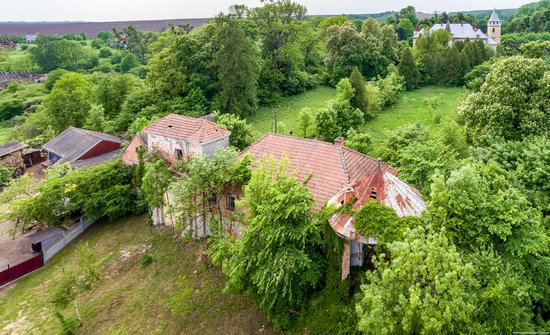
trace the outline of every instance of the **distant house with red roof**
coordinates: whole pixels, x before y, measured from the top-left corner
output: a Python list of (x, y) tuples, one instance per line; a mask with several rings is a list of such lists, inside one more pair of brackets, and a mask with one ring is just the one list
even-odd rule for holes
[(214, 155), (215, 151), (220, 148), (225, 148), (229, 146), (229, 142), (230, 132), (226, 129), (209, 120), (201, 118), (194, 118), (174, 114), (170, 114), (155, 122), (143, 130), (143, 132), (134, 137), (124, 152), (122, 158), (124, 163), (128, 165), (133, 165), (138, 163), (137, 149), (142, 148), (149, 152), (155, 152), (161, 155), (170, 162), (174, 162), (180, 160), (187, 160), (191, 155), (202, 154), (206, 155), (210, 157)]

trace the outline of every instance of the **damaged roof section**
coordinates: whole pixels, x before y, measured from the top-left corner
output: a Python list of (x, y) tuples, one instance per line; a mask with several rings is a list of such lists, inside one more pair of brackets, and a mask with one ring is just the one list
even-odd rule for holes
[[(363, 179), (350, 186), (345, 187), (328, 201), (327, 205), (339, 208), (355, 199), (352, 208), (354, 211), (358, 211), (371, 199), (375, 200), (379, 203), (395, 210), (397, 216), (401, 218), (409, 216), (420, 216), (422, 212), (426, 209), (426, 204), (419, 191), (401, 180), (394, 175), (386, 171), (379, 167), (376, 172), (367, 176)], [(334, 231), (342, 237), (351, 240), (358, 240), (364, 243), (370, 242), (376, 243), (373, 238), (369, 236), (369, 241), (363, 236), (356, 231), (353, 224), (354, 217), (342, 211), (339, 211), (329, 218), (329, 222)]]

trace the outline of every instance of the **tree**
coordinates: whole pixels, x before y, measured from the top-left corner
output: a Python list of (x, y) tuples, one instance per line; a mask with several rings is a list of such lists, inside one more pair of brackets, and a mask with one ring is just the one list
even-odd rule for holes
[(61, 78), (62, 75), (68, 72), (67, 70), (61, 69), (57, 69), (50, 72), (47, 77), (43, 84), (47, 91), (51, 91), (54, 85), (57, 81), (57, 80)]
[(44, 107), (50, 119), (49, 123), (58, 133), (70, 126), (81, 127), (90, 109), (92, 101), (92, 96), (93, 88), (87, 79), (83, 75), (76, 73), (66, 73), (55, 83), (50, 94), (44, 99)]
[(97, 65), (99, 59), (92, 50), (85, 49), (79, 42), (45, 36), (38, 36), (36, 43), (36, 47), (30, 49), (29, 51), (33, 60), (37, 63), (43, 72), (49, 72), (56, 69), (61, 68), (72, 71), (80, 69), (90, 69)]
[(474, 93), (467, 97), (460, 107), (459, 112), (463, 117), (470, 134), (476, 143), (484, 143), (491, 137), (501, 137), (507, 140), (520, 139), (528, 135), (538, 135), (547, 134), (550, 128), (549, 107), (546, 99), (550, 94), (549, 87), (550, 77), (543, 61), (539, 59), (529, 59), (517, 56), (504, 59), (495, 64), (492, 68), (479, 92)]
[(540, 213), (520, 190), (515, 187), (511, 177), (494, 163), (487, 164), (467, 164), (452, 172), (449, 177), (435, 176), (431, 194), (431, 200), (428, 205), (430, 220), (435, 227), (444, 227), (449, 237), (457, 247), (468, 252), (475, 252), (479, 250), (493, 250), (501, 256), (504, 261), (516, 270), (532, 301), (544, 306), (548, 305), (549, 288), (547, 282), (550, 277), (550, 258), (546, 242), (548, 238)]
[(376, 271), (367, 272), (367, 283), (361, 287), (362, 295), (356, 306), (359, 319), (358, 329), (366, 334), (415, 333), (429, 334), (442, 333), (458, 333), (471, 331), (475, 332), (476, 325), (473, 319), (475, 307), (470, 290), (473, 280), (473, 269), (471, 264), (465, 263), (455, 247), (446, 237), (444, 230), (432, 232), (422, 226), (405, 232), (404, 240), (394, 242), (387, 245), (390, 258), (381, 257), (375, 261)]
[(121, 113), (123, 105), (127, 97), (131, 94), (134, 89), (138, 88), (140, 83), (137, 78), (132, 75), (115, 73), (110, 73), (106, 74), (97, 74), (97, 77), (93, 78), (96, 83), (95, 92), (96, 101), (104, 107), (105, 111), (105, 115), (107, 119), (114, 119)]
[(319, 57), (319, 52), (310, 52), (311, 43), (302, 43), (302, 33), (312, 28), (305, 25), (307, 10), (302, 4), (288, 0), (277, 0), (266, 2), (264, 6), (254, 8), (249, 11), (249, 17), (257, 26), (259, 31), (261, 55), (263, 62), (260, 72), (258, 93), (261, 102), (268, 103), (276, 101), (279, 96), (299, 94), (316, 85), (315, 79), (305, 72), (307, 63), (315, 63), (319, 60), (306, 59), (306, 57)]
[[(243, 185), (247, 183), (250, 177), (250, 157), (240, 159), (238, 155), (238, 151), (234, 148), (223, 149), (217, 150), (212, 158), (202, 155), (193, 155), (184, 167), (187, 177), (176, 181), (171, 189), (176, 196), (176, 201), (180, 208), (185, 208), (183, 221), (189, 224), (189, 230), (194, 233), (198, 233), (197, 218), (200, 217), (203, 223), (202, 228), (203, 228), (202, 235), (206, 237), (206, 225), (210, 219), (214, 219), (214, 212), (216, 209), (220, 216), (218, 224), (222, 224), (223, 220), (221, 208), (221, 201), (218, 197), (227, 186), (236, 185)], [(215, 205), (211, 200), (215, 198)], [(221, 227), (214, 227), (219, 231)]]
[(365, 59), (365, 41), (361, 34), (357, 32), (354, 26), (348, 23), (340, 25), (333, 25), (328, 28), (326, 34), (326, 41), (327, 55), (325, 61), (330, 77), (330, 83), (335, 86), (342, 78), (346, 78), (350, 76), (354, 68), (358, 67), (362, 70)]
[(351, 149), (359, 152), (364, 154), (368, 154), (372, 148), (372, 138), (369, 134), (365, 133), (359, 133), (352, 129), (350, 129), (347, 134), (345, 141), (345, 146)]
[(236, 20), (228, 19), (218, 19), (219, 23), (219, 31), (215, 39), (218, 50), (214, 56), (214, 65), (217, 69), (218, 75), (218, 80), (216, 84), (218, 89), (217, 103), (222, 113), (228, 113), (243, 117), (251, 115), (256, 107), (257, 87), (257, 82), (259, 73), (258, 62), (258, 58), (254, 46), (251, 42), (245, 35), (244, 31)]
[(355, 214), (353, 223), (356, 230), (364, 236), (375, 236), (379, 244), (384, 245), (384, 246), (388, 243), (401, 240), (407, 226), (405, 220), (401, 220), (393, 209), (377, 202), (371, 199)]
[(102, 105), (96, 105), (92, 105), (84, 124), (84, 128), (89, 130), (102, 132), (105, 124), (105, 116), (104, 109)]
[[(62, 330), (62, 334), (73, 334), (82, 321), (80, 313), (76, 300), (79, 295), (89, 290), (94, 282), (98, 281), (100, 276), (99, 271), (99, 262), (95, 254), (87, 244), (80, 244), (76, 250), (77, 258), (77, 267), (66, 272), (63, 268), (63, 275), (61, 279), (50, 295), (49, 301), (54, 308), (56, 317), (61, 321)], [(77, 319), (67, 318), (63, 317), (63, 312), (72, 301)]]
[(319, 134), (327, 141), (332, 141), (338, 137), (346, 134), (349, 129), (355, 128), (364, 123), (364, 113), (359, 109), (355, 109), (351, 106), (350, 102), (354, 94), (354, 91), (350, 83), (349, 79), (342, 79), (337, 88), (337, 98), (325, 109), (320, 112), (316, 115), (316, 127)]
[(353, 89), (353, 95), (350, 100), (350, 104), (352, 108), (361, 110), (365, 116), (373, 117), (373, 116), (368, 109), (368, 98), (364, 80), (362, 75), (356, 66), (352, 72), (351, 76), (349, 79), (350, 84)]
[(164, 217), (163, 213), (169, 187), (171, 184), (173, 179), (173, 175), (166, 167), (166, 163), (161, 159), (145, 165), (145, 171), (141, 183), (141, 188), (143, 192), (145, 200), (151, 210), (159, 209), (160, 217)]
[(387, 73), (387, 69), (390, 62), (384, 55), (383, 46), (384, 48), (384, 39), (380, 25), (376, 20), (370, 17), (363, 23), (362, 34), (365, 40), (365, 58), (362, 69), (362, 72), (365, 77), (369, 79), (378, 76), (385, 76)]
[(135, 26), (131, 25), (119, 31), (113, 28), (113, 32), (116, 37), (122, 41), (118, 45), (119, 48), (127, 50), (131, 53), (138, 57), (141, 64), (145, 64), (145, 58), (148, 51), (150, 45), (154, 37), (154, 35), (150, 33), (143, 33), (138, 31)]
[(430, 187), (432, 183), (432, 176), (437, 172), (448, 176), (457, 164), (457, 152), (452, 148), (445, 147), (441, 141), (435, 140), (427, 140), (423, 142), (414, 142), (401, 149), (397, 154), (399, 155), (394, 165), (400, 170), (399, 176), (405, 181), (415, 185), (421, 192), (426, 194), (430, 191)]
[(397, 27), (397, 33), (399, 40), (406, 41), (410, 41), (413, 36), (414, 32), (414, 27), (410, 20), (406, 18), (404, 18), (399, 20)]
[[(30, 186), (19, 184), (24, 186), (18, 188), (23, 191), (16, 195), (9, 205), (10, 211), (6, 214), (7, 218), (21, 223), (21, 230), (32, 224), (45, 227), (50, 226), (60, 226), (70, 221), (70, 216), (76, 213), (82, 214), (87, 218), (99, 218), (105, 216), (112, 220), (124, 215), (137, 212), (134, 194), (130, 185), (131, 181), (126, 167), (119, 162), (109, 162), (101, 165), (78, 170), (71, 170), (69, 164), (56, 164), (47, 170), (45, 178), (33, 187), (34, 194), (28, 194)], [(18, 196), (22, 194), (27, 194), (26, 196)]]
[(411, 51), (410, 48), (406, 48), (403, 53), (398, 67), (400, 75), (404, 78), (405, 86), (406, 90), (411, 90), (415, 88), (420, 84), (421, 76)]
[(247, 123), (245, 119), (240, 119), (238, 116), (230, 114), (215, 114), (215, 122), (219, 125), (225, 128), (231, 132), (230, 141), (230, 145), (240, 150), (244, 149), (253, 143), (254, 138), (253, 131), (252, 127)]
[(119, 67), (122, 72), (129, 72), (130, 70), (138, 65), (138, 61), (136, 57), (133, 53), (125, 53), (127, 54), (123, 56)]
[(312, 113), (310, 109), (308, 108), (303, 108), (300, 112), (299, 116), (300, 128), (302, 130), (304, 139), (305, 138), (307, 138), (307, 132), (308, 126), (309, 128), (312, 123)]
[(241, 203), (246, 209), (248, 226), (239, 240), (235, 241), (230, 250), (230, 257), (222, 267), (229, 278), (227, 286), (230, 290), (251, 292), (258, 301), (260, 306), (275, 316), (288, 315), (290, 311), (303, 306), (311, 290), (317, 285), (321, 275), (320, 269), (321, 265), (317, 249), (320, 243), (319, 229), (312, 217), (311, 211), (314, 201), (306, 187), (293, 176), (288, 174), (285, 161), (279, 163), (265, 159), (252, 173), (251, 180), (245, 188)]

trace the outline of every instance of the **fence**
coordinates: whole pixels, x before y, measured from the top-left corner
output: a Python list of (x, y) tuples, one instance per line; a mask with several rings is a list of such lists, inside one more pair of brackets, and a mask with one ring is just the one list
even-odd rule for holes
[(0, 287), (27, 274), (43, 266), (44, 262), (43, 254), (40, 253), (28, 259), (18, 263), (14, 265), (8, 264), (6, 270), (0, 272)]
[(43, 245), (44, 263), (45, 263), (60, 251), (68, 244), (72, 241), (88, 228), (92, 224), (97, 221), (97, 219), (85, 220), (81, 218), (79, 224), (67, 231), (62, 234), (56, 235), (56, 238), (45, 245)]
[(40, 268), (50, 259), (83, 232), (91, 225), (97, 221), (97, 219), (88, 220), (84, 220), (81, 218), (79, 223), (69, 230), (42, 241), (42, 252), (30, 258), (15, 264), (16, 265), (8, 264), (7, 269), (0, 272), (0, 286), (2, 286)]

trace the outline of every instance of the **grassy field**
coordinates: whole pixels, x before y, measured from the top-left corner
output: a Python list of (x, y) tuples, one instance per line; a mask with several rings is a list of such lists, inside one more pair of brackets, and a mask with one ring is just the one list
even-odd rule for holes
[[(459, 105), (469, 92), (465, 88), (457, 87), (427, 87), (405, 93), (396, 105), (379, 113), (373, 120), (369, 120), (360, 130), (368, 133), (373, 136), (375, 152), (380, 146), (387, 132), (411, 123), (419, 122), (425, 124), (432, 133), (437, 133), (445, 122), (455, 117)], [(291, 129), (294, 136), (301, 136), (302, 134), (299, 128), (299, 114), (300, 110), (307, 107), (315, 114), (327, 105), (331, 99), (335, 98), (336, 92), (333, 88), (322, 86), (314, 90), (297, 96), (285, 98), (277, 106), (261, 107), (255, 116), (248, 118), (258, 137), (272, 131), (274, 110), (278, 112), (279, 132), (288, 134)], [(441, 118), (439, 124), (435, 121), (437, 117)]]
[(310, 108), (313, 113), (317, 113), (326, 106), (330, 100), (335, 98), (337, 91), (333, 88), (325, 86), (320, 87), (302, 94), (295, 96), (283, 98), (281, 102), (275, 106), (261, 107), (255, 115), (247, 119), (259, 136), (269, 132), (273, 132), (273, 115), (276, 110), (280, 130), (282, 127), (288, 131), (292, 130), (295, 135), (301, 134), (299, 127), (299, 112), (304, 108)]
[[(147, 225), (146, 218), (142, 216), (129, 218), (110, 223), (98, 223), (41, 269), (21, 279), (9, 288), (0, 291), (0, 333), (27, 334), (60, 334), (59, 323), (55, 318), (48, 302), (49, 292), (58, 282), (64, 270), (73, 268), (75, 263), (75, 251), (79, 243), (87, 242), (101, 262), (101, 278), (90, 290), (76, 299), (84, 322), (76, 333), (83, 334), (248, 334), (256, 333), (273, 334), (266, 316), (254, 306), (246, 295), (234, 295), (223, 292), (224, 277), (217, 268), (211, 265), (202, 253), (204, 246), (200, 243), (175, 240), (173, 229), (160, 227), (154, 228)], [(153, 256), (154, 262), (143, 269), (141, 263), (142, 256), (146, 253)], [(176, 304), (178, 313), (173, 313), (174, 301), (185, 291), (189, 294)], [(75, 316), (71, 306), (65, 310), (65, 316)]]
[[(445, 123), (455, 118), (458, 107), (462, 101), (469, 93), (467, 89), (460, 87), (426, 87), (414, 91), (406, 92), (396, 105), (379, 113), (373, 120), (369, 120), (360, 130), (369, 133), (373, 138), (375, 151), (379, 148), (383, 141), (387, 132), (400, 127), (413, 123), (421, 123), (427, 126), (431, 133), (437, 134)], [(435, 120), (440, 117), (439, 125)]]
[(0, 144), (8, 142), (11, 138), (11, 130), (9, 127), (5, 127), (0, 125)]

